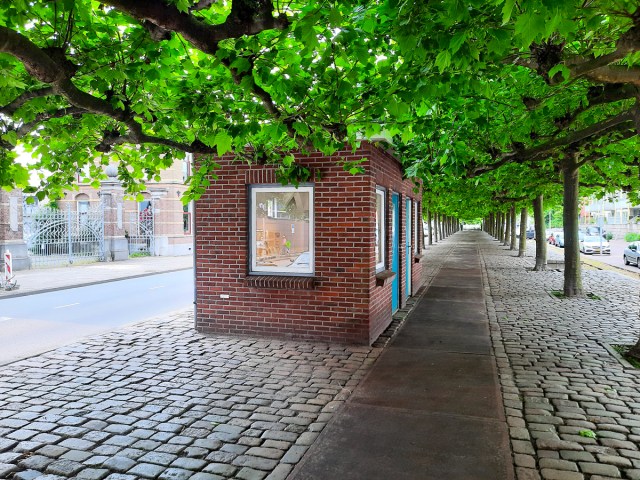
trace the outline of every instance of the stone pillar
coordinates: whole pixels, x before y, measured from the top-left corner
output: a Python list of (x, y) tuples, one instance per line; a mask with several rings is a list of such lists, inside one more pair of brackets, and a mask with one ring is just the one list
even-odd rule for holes
[(16, 189), (10, 192), (0, 189), (0, 259), (5, 251), (9, 250), (12, 255), (14, 271), (30, 269), (30, 261), (28, 255), (27, 246), (23, 236), (23, 196), (21, 191)]
[(100, 192), (101, 199), (104, 210), (104, 227), (105, 259), (108, 261), (120, 261), (129, 259), (128, 242), (125, 233), (124, 191), (120, 183), (116, 178), (117, 172), (116, 167), (110, 166), (105, 170), (110, 180), (102, 182)]

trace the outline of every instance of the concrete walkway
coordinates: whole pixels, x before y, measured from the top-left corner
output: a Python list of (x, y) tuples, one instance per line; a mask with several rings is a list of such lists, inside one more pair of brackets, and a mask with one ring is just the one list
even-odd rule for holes
[(16, 290), (7, 291), (0, 289), (0, 299), (8, 297), (22, 296), (31, 294), (57, 290), (79, 286), (89, 285), (165, 272), (187, 269), (193, 267), (193, 256), (155, 256), (153, 257), (139, 257), (117, 262), (100, 262), (82, 265), (16, 271), (15, 276), (19, 286)]
[(408, 318), (404, 327), (355, 391), (345, 406), (323, 432), (290, 479), (347, 479), (360, 480), (391, 479), (506, 480), (514, 478), (509, 440), (495, 362), (492, 350), (476, 234), (460, 234), (465, 238), (446, 253), (426, 292)]

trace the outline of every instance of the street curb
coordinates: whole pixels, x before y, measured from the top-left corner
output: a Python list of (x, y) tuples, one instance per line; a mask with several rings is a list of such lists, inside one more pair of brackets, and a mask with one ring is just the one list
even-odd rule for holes
[(612, 340), (605, 341), (600, 342), (603, 347), (613, 357), (625, 368), (630, 369), (636, 369), (632, 364), (622, 357), (622, 355), (612, 347), (612, 344), (618, 344), (621, 342), (615, 342)]
[(586, 258), (583, 256), (581, 256), (581, 262), (592, 267), (596, 268), (600, 270), (611, 271), (636, 279), (636, 280), (640, 280), (640, 273), (635, 273), (620, 267), (612, 265), (590, 258)]
[(165, 314), (157, 315), (139, 320), (134, 321), (101, 331), (87, 334), (82, 337), (67, 343), (43, 351), (38, 353), (34, 353), (22, 358), (17, 359), (4, 362), (0, 361), (0, 369), (10, 365), (36, 357), (50, 353), (62, 348), (65, 348), (88, 340), (94, 338), (106, 335), (118, 330), (125, 329), (147, 322), (158, 322), (164, 320), (166, 317), (185, 314), (185, 312), (193, 312), (193, 306), (168, 312)]
[(19, 290), (11, 291), (7, 296), (0, 292), (0, 301), (10, 298), (22, 297), (32, 295), (43, 293), (47, 293), (69, 289), (95, 285), (123, 280), (132, 279), (155, 275), (165, 273), (169, 273), (186, 270), (191, 270), (193, 266), (188, 267), (138, 274), (89, 282), (42, 289), (24, 292), (20, 292)]

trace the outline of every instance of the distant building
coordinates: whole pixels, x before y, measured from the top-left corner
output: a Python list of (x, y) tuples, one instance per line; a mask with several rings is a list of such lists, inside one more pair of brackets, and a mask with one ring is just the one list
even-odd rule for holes
[(172, 167), (162, 171), (160, 181), (147, 181), (142, 201), (126, 198), (122, 187), (117, 178), (117, 169), (113, 166), (107, 167), (108, 180), (102, 182), (99, 190), (84, 184), (78, 185), (78, 190), (68, 191), (63, 199), (57, 202), (60, 209), (69, 208), (77, 214), (79, 221), (92, 210), (104, 207), (105, 229), (105, 244), (107, 260), (120, 260), (136, 253), (147, 252), (151, 255), (166, 256), (191, 255), (193, 251), (192, 212), (192, 203), (184, 205), (181, 197), (186, 189), (185, 182), (190, 173), (191, 163), (191, 156), (187, 156), (186, 160), (175, 162)]
[(640, 231), (640, 206), (632, 205), (626, 194), (622, 192), (599, 199), (594, 196), (583, 199), (580, 214), (580, 225), (596, 224), (603, 226), (605, 230), (615, 234), (623, 234), (627, 232), (636, 232)]

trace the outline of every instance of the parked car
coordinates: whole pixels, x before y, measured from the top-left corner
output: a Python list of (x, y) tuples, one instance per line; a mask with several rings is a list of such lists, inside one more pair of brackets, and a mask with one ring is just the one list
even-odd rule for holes
[(579, 243), (581, 252), (587, 254), (592, 254), (596, 253), (603, 254), (611, 254), (609, 242), (604, 239), (600, 236), (594, 236), (586, 235), (580, 239)]
[(638, 244), (632, 243), (625, 247), (623, 257), (625, 265), (634, 264), (640, 268), (639, 256), (640, 258), (640, 253), (638, 248)]
[(553, 245), (558, 246), (556, 247), (564, 248), (564, 232), (555, 232), (553, 235)]
[(589, 226), (582, 228), (580, 231), (584, 233), (585, 235), (590, 236), (604, 236), (606, 232), (605, 230), (598, 226)]
[(534, 239), (535, 237), (535, 230), (533, 229), (528, 229), (526, 232), (526, 239)]

